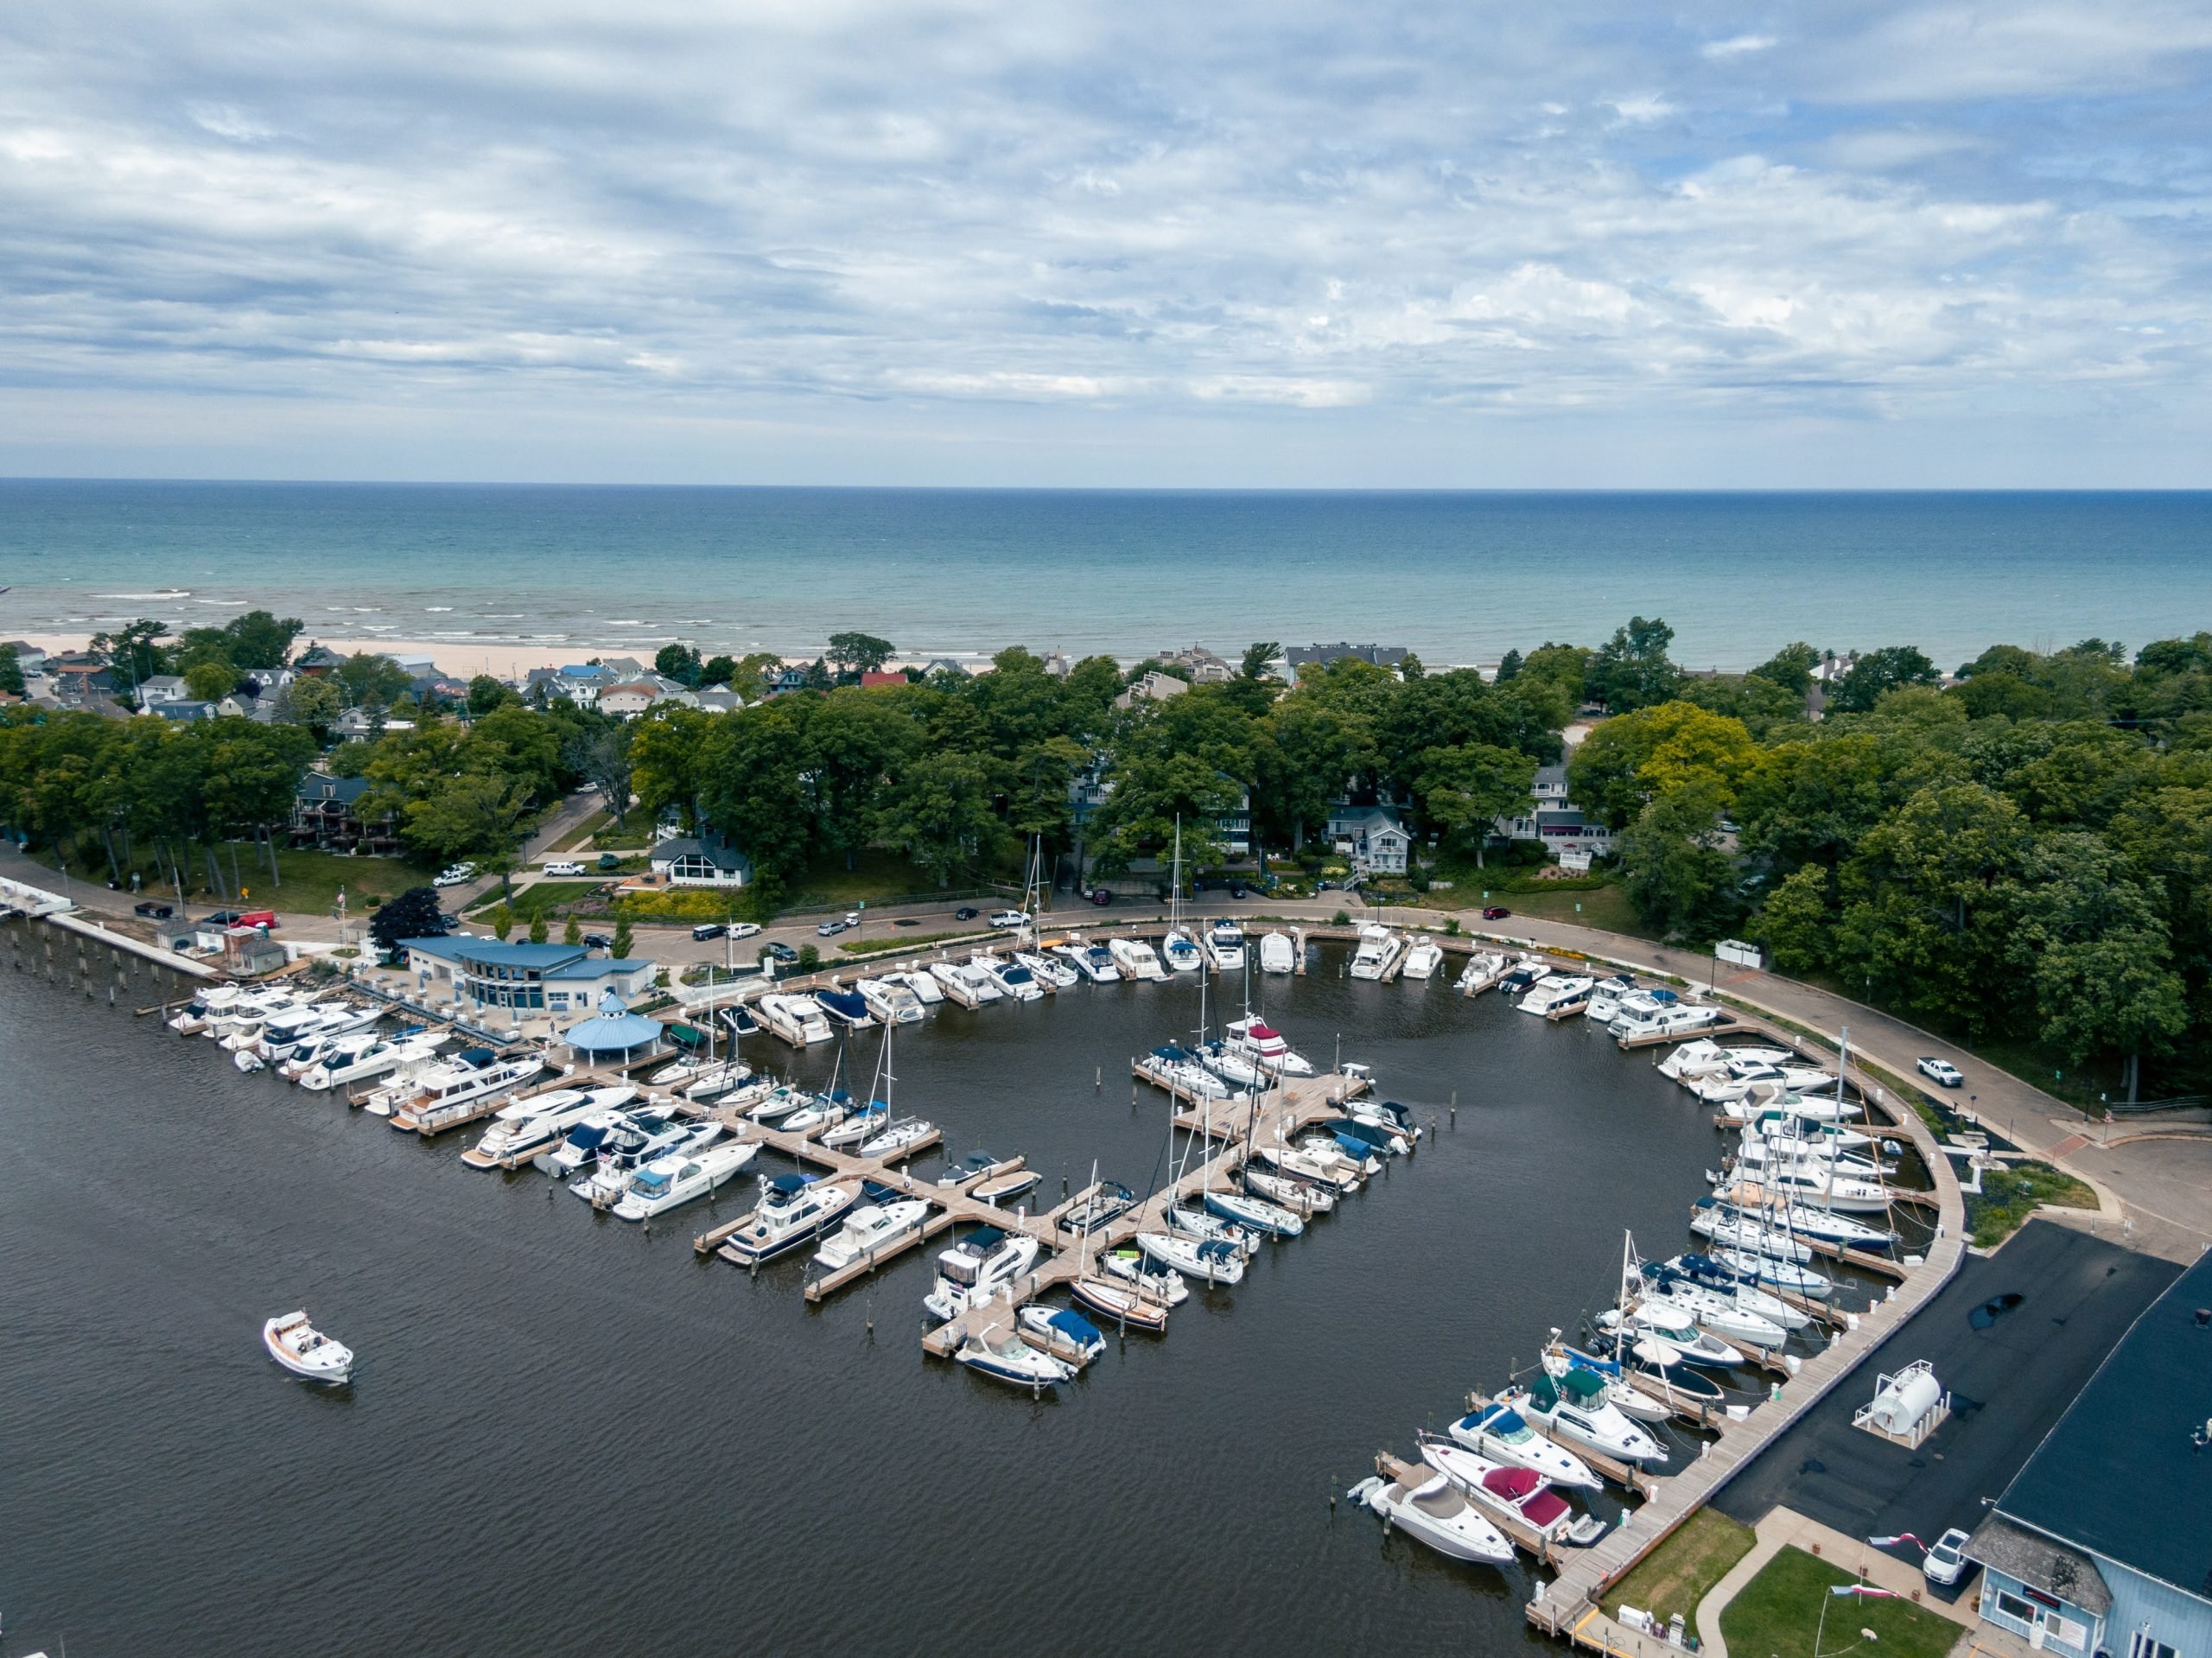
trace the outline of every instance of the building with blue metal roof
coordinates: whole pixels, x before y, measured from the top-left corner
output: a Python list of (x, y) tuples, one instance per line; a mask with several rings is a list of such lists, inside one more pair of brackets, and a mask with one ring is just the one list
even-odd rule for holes
[(403, 941), (408, 968), (417, 974), (425, 990), (459, 994), (480, 1007), (562, 1013), (595, 1007), (603, 992), (610, 990), (626, 1001), (640, 995), (653, 986), (657, 968), (650, 959), (594, 956), (583, 945), (510, 943), (463, 936)]

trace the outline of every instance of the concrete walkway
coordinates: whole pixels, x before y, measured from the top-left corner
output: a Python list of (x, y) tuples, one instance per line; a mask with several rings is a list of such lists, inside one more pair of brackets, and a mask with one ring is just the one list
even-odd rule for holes
[(1774, 1508), (1756, 1525), (1756, 1545), (1700, 1601), (1695, 1610), (1696, 1630), (1702, 1649), (1714, 1658), (1728, 1658), (1728, 1649), (1720, 1630), (1721, 1612), (1781, 1550), (1793, 1546), (1814, 1553), (1876, 1585), (1905, 1597), (1970, 1630), (1978, 1627), (1974, 1598), (1962, 1596), (1955, 1604), (1933, 1597), (1918, 1565), (1841, 1534), (1783, 1507)]

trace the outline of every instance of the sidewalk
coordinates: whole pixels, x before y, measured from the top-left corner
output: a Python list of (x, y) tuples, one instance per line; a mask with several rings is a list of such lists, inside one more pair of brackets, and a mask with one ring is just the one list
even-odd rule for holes
[(1715, 1658), (1728, 1658), (1728, 1649), (1720, 1630), (1721, 1612), (1781, 1550), (1792, 1546), (1807, 1550), (1881, 1588), (1905, 1597), (1969, 1629), (1979, 1629), (1975, 1597), (1961, 1596), (1955, 1603), (1947, 1603), (1929, 1593), (1929, 1585), (1917, 1566), (1783, 1508), (1776, 1507), (1757, 1523), (1755, 1546), (1700, 1602), (1694, 1617), (1700, 1648)]

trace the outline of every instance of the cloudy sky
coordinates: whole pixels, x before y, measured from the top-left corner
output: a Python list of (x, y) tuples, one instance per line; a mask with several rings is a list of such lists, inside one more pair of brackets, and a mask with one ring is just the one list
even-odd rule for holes
[(1001, 0), (196, 0), (188, 6), (78, 0), (0, 8), (0, 473), (746, 482), (1416, 486), (2212, 485), (2208, 206), (2212, 201), (2212, 9), (2199, 0), (2023, 0), (1773, 6), (1242, 3), (1160, 6)]

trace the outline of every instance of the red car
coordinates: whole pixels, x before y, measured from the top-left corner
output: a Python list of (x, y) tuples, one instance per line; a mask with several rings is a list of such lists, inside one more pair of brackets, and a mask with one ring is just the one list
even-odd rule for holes
[(1509, 918), (1512, 912), (1509, 909), (1503, 906), (1487, 906), (1482, 912), (1482, 918), (1485, 920), (1497, 920)]
[(1113, 893), (1107, 888), (1101, 886), (1094, 890), (1090, 895), (1090, 900), (1095, 905), (1104, 906), (1110, 905), (1113, 899)]

